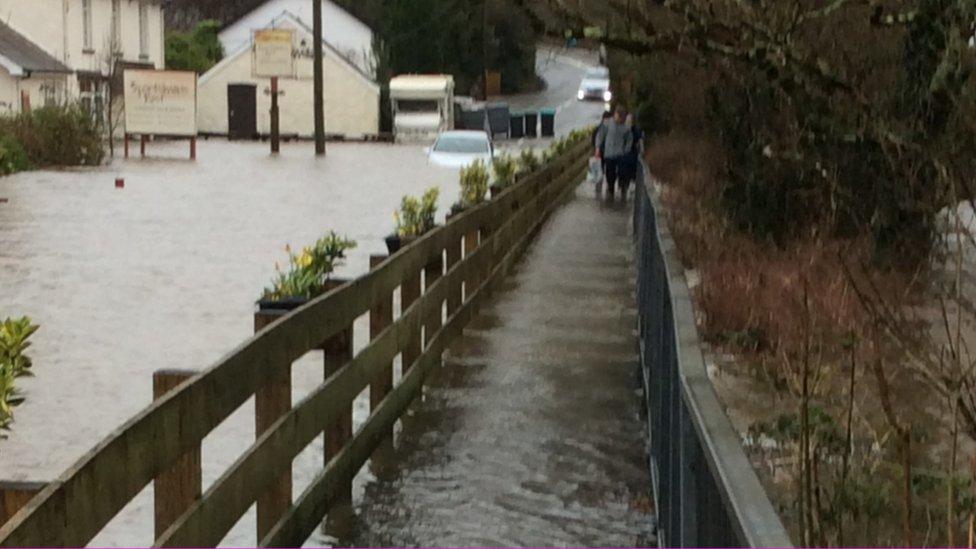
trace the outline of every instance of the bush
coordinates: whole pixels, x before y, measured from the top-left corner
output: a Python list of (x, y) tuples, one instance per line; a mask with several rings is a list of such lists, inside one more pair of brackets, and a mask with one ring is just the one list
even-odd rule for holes
[(87, 113), (78, 106), (40, 107), (29, 112), (9, 117), (0, 118), (0, 134), (5, 142), (16, 141), (27, 158), (27, 166), (43, 167), (56, 166), (91, 166), (100, 164), (104, 157), (104, 141), (100, 125)]
[(515, 159), (508, 155), (503, 155), (494, 159), (492, 163), (493, 180), (493, 184), (500, 189), (504, 189), (514, 184), (517, 168), (517, 163)]
[(462, 207), (471, 207), (484, 202), (489, 186), (489, 176), (488, 169), (485, 163), (479, 160), (460, 170), (460, 184), (461, 190), (460, 203)]
[(528, 148), (523, 150), (520, 156), (518, 164), (519, 164), (519, 174), (528, 174), (537, 170), (540, 165), (540, 160), (533, 148)]
[(172, 32), (166, 34), (166, 64), (168, 69), (194, 71), (198, 73), (204, 73), (218, 63), (224, 56), (223, 48), (218, 36), (220, 25), (216, 21), (208, 20), (199, 23), (194, 31), (188, 33)]
[(430, 187), (420, 199), (410, 196), (403, 196), (399, 210), (394, 212), (396, 231), (400, 237), (414, 237), (419, 236), (434, 228), (435, 224), (435, 217), (439, 192), (439, 187)]
[(286, 247), (289, 257), (289, 269), (285, 272), (276, 264), (277, 275), (270, 287), (264, 290), (263, 299), (278, 300), (289, 298), (311, 298), (321, 293), (326, 282), (337, 267), (342, 265), (345, 258), (345, 252), (356, 247), (356, 242), (338, 235), (333, 231), (311, 246), (305, 246), (300, 254), (292, 253), (290, 247)]
[(31, 376), (31, 369), (32, 363), (26, 352), (30, 346), (29, 339), (38, 328), (29, 318), (25, 317), (17, 320), (8, 319), (0, 323), (0, 431), (8, 431), (13, 420), (13, 408), (23, 402), (24, 398), (20, 392), (15, 386), (15, 379)]
[(11, 136), (7, 135), (0, 135), (0, 175), (7, 175), (26, 170), (31, 168), (31, 163), (21, 144)]

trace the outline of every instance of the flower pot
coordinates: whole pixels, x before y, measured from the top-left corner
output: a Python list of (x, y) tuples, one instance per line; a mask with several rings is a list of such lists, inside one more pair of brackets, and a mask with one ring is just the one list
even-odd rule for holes
[(416, 239), (416, 237), (403, 237), (395, 233), (387, 236), (385, 239), (389, 254), (392, 255), (398, 252), (402, 248), (408, 245)]
[(292, 311), (308, 303), (309, 298), (301, 297), (290, 297), (277, 300), (263, 298), (257, 302), (258, 307), (260, 311)]
[(452, 217), (460, 214), (466, 209), (463, 205), (459, 203), (456, 203), (451, 206), (450, 213)]

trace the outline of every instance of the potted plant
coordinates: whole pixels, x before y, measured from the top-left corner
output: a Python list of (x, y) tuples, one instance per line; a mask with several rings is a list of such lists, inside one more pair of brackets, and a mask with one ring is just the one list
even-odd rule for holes
[(504, 155), (493, 160), (492, 164), (493, 182), (490, 187), (491, 196), (494, 198), (507, 188), (514, 184), (516, 175), (517, 167), (516, 161), (512, 156)]
[(301, 306), (324, 291), (335, 269), (343, 264), (345, 257), (345, 252), (356, 247), (356, 241), (341, 237), (333, 231), (320, 239), (312, 246), (306, 246), (297, 254), (292, 252), (290, 246), (285, 246), (289, 256), (289, 266), (284, 270), (276, 264), (276, 275), (270, 287), (266, 288), (258, 304), (260, 310), (292, 310)]
[(456, 215), (466, 209), (477, 205), (485, 201), (485, 195), (487, 194), (489, 186), (489, 175), (487, 163), (478, 160), (468, 166), (461, 169), (459, 182), (461, 190), (459, 201), (453, 205), (451, 211), (452, 215)]
[(431, 187), (418, 199), (412, 196), (403, 196), (399, 210), (394, 212), (395, 232), (385, 238), (389, 254), (394, 254), (413, 240), (436, 227), (435, 220), (439, 191), (439, 187)]
[(521, 177), (535, 172), (539, 167), (539, 159), (533, 148), (528, 148), (523, 150), (520, 156), (518, 164), (518, 173)]

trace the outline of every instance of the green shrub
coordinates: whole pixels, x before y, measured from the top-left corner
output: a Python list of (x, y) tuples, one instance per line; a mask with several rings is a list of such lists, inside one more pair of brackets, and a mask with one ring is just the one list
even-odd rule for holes
[(0, 175), (6, 175), (30, 169), (32, 165), (28, 157), (21, 144), (10, 135), (0, 135)]
[(300, 254), (293, 254), (290, 247), (286, 247), (289, 257), (289, 267), (286, 272), (276, 265), (277, 275), (270, 287), (264, 290), (263, 299), (278, 300), (289, 298), (311, 298), (321, 293), (326, 282), (337, 267), (342, 266), (345, 256), (345, 252), (358, 246), (355, 241), (337, 235), (333, 230), (327, 235), (317, 241), (314, 246), (305, 246)]
[(478, 160), (468, 166), (460, 170), (460, 183), (461, 191), (460, 202), (462, 207), (471, 207), (484, 202), (489, 185), (489, 175), (487, 166), (482, 160)]
[(189, 33), (173, 32), (167, 33), (165, 46), (166, 64), (167, 68), (177, 70), (186, 70), (204, 73), (218, 63), (224, 56), (223, 48), (218, 37), (220, 25), (215, 21), (209, 20), (199, 23), (194, 31)]
[(7, 319), (0, 324), (0, 431), (8, 430), (13, 420), (13, 408), (23, 402), (24, 397), (15, 386), (15, 380), (22, 377), (27, 377), (31, 375), (32, 360), (25, 354), (30, 345), (29, 338), (37, 331), (38, 326), (34, 325), (29, 318), (24, 317), (17, 320)]
[(492, 161), (493, 183), (498, 188), (504, 189), (514, 184), (518, 165), (515, 159), (508, 155), (502, 155)]
[(419, 236), (434, 228), (439, 191), (439, 187), (430, 187), (419, 200), (412, 196), (403, 196), (399, 210), (394, 212), (394, 216), (397, 234), (401, 237), (414, 237)]
[(519, 173), (526, 174), (534, 172), (539, 168), (540, 160), (533, 148), (527, 148), (522, 151), (519, 160)]
[(87, 113), (78, 106), (41, 107), (40, 108), (13, 116), (0, 118), (0, 135), (6, 136), (9, 140), (18, 142), (25, 153), (29, 164), (38, 167), (61, 166), (91, 166), (100, 164), (104, 157), (104, 140), (101, 126)]

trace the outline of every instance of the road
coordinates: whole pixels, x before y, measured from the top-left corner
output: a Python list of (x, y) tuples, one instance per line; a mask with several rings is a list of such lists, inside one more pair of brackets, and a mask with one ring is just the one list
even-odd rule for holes
[[(0, 196), (10, 200), (0, 206), (0, 316), (28, 315), (41, 326), (32, 349), (35, 377), (21, 382), (27, 401), (18, 408), (10, 438), (0, 441), (0, 480), (53, 480), (112, 430), (151, 402), (151, 374), (158, 369), (204, 369), (251, 334), (254, 302), (273, 275), (275, 262), (286, 262), (285, 244), (306, 245), (333, 228), (360, 243), (338, 274), (352, 277), (367, 270), (370, 253), (385, 253), (383, 237), (393, 231), (392, 213), (404, 194), (418, 194), (431, 185), (441, 186), (440, 219), (458, 195), (457, 172), (428, 167), (420, 145), (332, 144), (325, 159), (314, 159), (310, 143), (286, 143), (279, 158), (269, 157), (266, 144), (200, 141), (196, 164), (185, 160), (186, 143), (150, 145), (150, 160), (119, 160), (98, 169), (30, 172), (0, 179)], [(570, 103), (582, 73), (581, 62), (541, 54), (539, 68), (552, 85), (543, 93), (512, 100), (561, 107), (556, 126), (560, 134), (597, 119), (600, 105)], [(205, 489), (253, 440), (253, 402), (248, 402), (203, 443)], [(94, 540), (95, 545), (143, 546), (151, 543), (151, 487), (147, 489)], [(296, 401), (321, 382), (321, 358), (312, 354), (295, 364), (293, 397)], [(295, 493), (300, 493), (321, 465), (321, 438), (295, 461)], [(237, 546), (253, 544), (253, 514), (248, 514), (224, 541)], [(365, 346), (369, 322), (363, 317), (356, 326), (356, 348)], [(355, 420), (359, 424), (368, 415), (368, 397), (356, 403)], [(359, 494), (370, 479), (366, 473), (356, 480)], [(114, 188), (115, 177), (125, 178), (125, 189)]]

